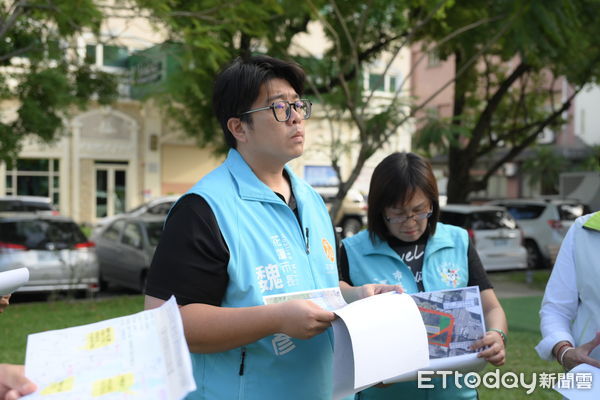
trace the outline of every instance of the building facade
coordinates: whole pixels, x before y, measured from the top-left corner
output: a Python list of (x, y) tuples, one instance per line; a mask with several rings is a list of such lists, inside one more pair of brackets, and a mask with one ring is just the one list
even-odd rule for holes
[[(224, 155), (219, 155), (211, 148), (198, 148), (193, 140), (170, 122), (158, 104), (151, 100), (140, 100), (154, 84), (160, 84), (168, 75), (176, 72), (162, 45), (168, 37), (141, 18), (110, 18), (104, 24), (100, 41), (91, 34), (83, 34), (77, 43), (77, 53), (90, 64), (123, 77), (118, 101), (108, 107), (95, 105), (93, 101), (85, 111), (75, 110), (65, 118), (64, 132), (55, 143), (48, 145), (31, 140), (25, 141), (15, 165), (0, 164), (0, 195), (34, 195), (50, 197), (61, 213), (74, 218), (77, 222), (93, 224), (97, 219), (129, 210), (153, 198), (185, 192), (199, 179), (223, 161)], [(304, 156), (291, 162), (292, 167), (301, 177), (313, 167), (326, 167), (331, 165), (327, 147), (332, 133), (327, 113), (315, 104), (313, 117), (308, 121)], [(364, 86), (373, 88), (376, 102), (389, 101), (407, 74), (410, 56), (407, 52), (386, 69), (383, 61), (373, 64), (364, 78)], [(376, 164), (391, 151), (410, 149), (410, 131), (408, 123), (388, 144), (369, 160), (355, 185), (362, 193), (367, 193), (371, 173)], [(312, 24), (307, 35), (300, 36), (297, 40), (295, 51), (305, 48), (318, 52), (324, 45), (322, 33), (317, 24)], [(350, 152), (341, 160), (342, 174), (348, 176), (354, 156)], [(355, 131), (349, 126), (336, 126), (346, 140), (352, 140)], [(408, 91), (410, 86), (407, 82), (401, 90)], [(140, 60), (140, 53), (147, 54)]]

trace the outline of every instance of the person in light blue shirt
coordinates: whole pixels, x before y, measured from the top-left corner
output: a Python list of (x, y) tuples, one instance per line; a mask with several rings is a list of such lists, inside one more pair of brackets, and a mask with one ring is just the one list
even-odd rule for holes
[[(180, 306), (185, 333), (191, 354), (197, 389), (187, 399), (312, 399), (330, 399), (332, 394), (332, 336), (328, 329), (335, 316), (308, 300), (299, 299), (266, 305), (266, 296), (287, 295), (312, 290), (339, 288), (333, 227), (323, 200), (309, 185), (297, 177), (286, 164), (303, 153), (305, 138), (305, 121), (311, 116), (312, 103), (303, 96), (304, 73), (298, 65), (266, 56), (253, 56), (235, 61), (216, 78), (213, 96), (213, 107), (230, 149), (225, 162), (204, 177), (177, 201), (169, 214), (149, 271), (146, 289), (146, 308), (157, 307), (174, 294)], [(400, 288), (394, 285), (365, 285), (343, 290), (344, 298), (353, 299)]]

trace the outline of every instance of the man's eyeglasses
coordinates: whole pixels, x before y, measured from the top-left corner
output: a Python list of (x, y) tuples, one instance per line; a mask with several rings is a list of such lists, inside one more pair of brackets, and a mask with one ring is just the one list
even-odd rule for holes
[(271, 109), (273, 112), (275, 119), (279, 122), (284, 122), (288, 121), (291, 115), (291, 108), (293, 107), (295, 111), (299, 113), (304, 120), (308, 119), (311, 115), (312, 103), (306, 99), (301, 99), (293, 102), (283, 101), (277, 101), (271, 104), (270, 106), (258, 108), (241, 113), (240, 115), (244, 115), (259, 111)]
[(434, 213), (431, 211), (427, 211), (429, 212), (420, 213), (407, 216), (390, 217), (384, 216), (384, 218), (388, 223), (395, 224), (403, 224), (407, 222), (411, 219), (413, 219), (416, 221), (420, 221), (426, 219), (428, 219)]

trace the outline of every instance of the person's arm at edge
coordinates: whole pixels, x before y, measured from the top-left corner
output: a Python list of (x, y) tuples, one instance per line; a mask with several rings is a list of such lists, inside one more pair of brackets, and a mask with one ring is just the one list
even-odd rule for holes
[(37, 388), (35, 384), (25, 377), (24, 370), (24, 366), (20, 365), (0, 364), (0, 399), (15, 400), (34, 392)]
[[(324, 310), (309, 300), (294, 300), (282, 303), (250, 307), (230, 308), (197, 303), (180, 306), (185, 335), (190, 351), (198, 353), (210, 353), (226, 351), (257, 341), (267, 336), (277, 333), (283, 333), (295, 338), (308, 339), (321, 333), (327, 329), (335, 317), (334, 313)], [(145, 296), (145, 309), (151, 309), (160, 306), (165, 301), (154, 297)]]

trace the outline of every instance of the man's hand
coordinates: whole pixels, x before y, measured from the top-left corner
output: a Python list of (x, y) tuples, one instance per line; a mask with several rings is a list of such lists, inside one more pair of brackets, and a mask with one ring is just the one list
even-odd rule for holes
[(303, 339), (309, 339), (321, 333), (331, 326), (331, 322), (336, 318), (334, 313), (323, 309), (310, 300), (291, 300), (277, 305), (276, 317), (280, 322), (280, 332), (294, 338)]
[(37, 388), (35, 384), (25, 377), (24, 372), (24, 367), (21, 365), (0, 364), (0, 400), (15, 400), (20, 398), (23, 396), (34, 392)]
[(600, 343), (600, 332), (597, 332), (595, 337), (591, 341), (577, 347), (570, 347), (561, 351), (561, 354), (557, 354), (557, 358), (560, 362), (562, 355), (562, 364), (565, 369), (570, 370), (580, 364), (585, 363), (600, 368), (600, 361), (588, 356)]

